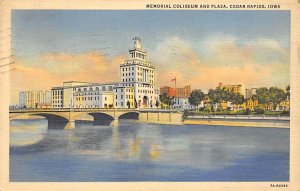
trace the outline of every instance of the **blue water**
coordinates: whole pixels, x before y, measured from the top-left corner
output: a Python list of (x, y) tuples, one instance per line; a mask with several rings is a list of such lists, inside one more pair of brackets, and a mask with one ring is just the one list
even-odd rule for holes
[(83, 182), (120, 181), (253, 181), (289, 181), (289, 129), (231, 127), (221, 126), (187, 125), (180, 126), (170, 125), (143, 124), (132, 121), (122, 121), (118, 127), (100, 126), (94, 126), (90, 123), (76, 123), (76, 128), (72, 130), (47, 130), (47, 120), (11, 121), (10, 138), (10, 181), (51, 182), (68, 182), (79, 181)]

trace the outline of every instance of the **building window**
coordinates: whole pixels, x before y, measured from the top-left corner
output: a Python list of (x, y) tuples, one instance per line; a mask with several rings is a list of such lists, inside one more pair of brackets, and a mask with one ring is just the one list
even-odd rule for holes
[(117, 100), (117, 96), (116, 94), (116, 98)]
[(123, 95), (121, 95), (121, 99), (123, 99)]
[(105, 101), (107, 100), (107, 97), (104, 97)]

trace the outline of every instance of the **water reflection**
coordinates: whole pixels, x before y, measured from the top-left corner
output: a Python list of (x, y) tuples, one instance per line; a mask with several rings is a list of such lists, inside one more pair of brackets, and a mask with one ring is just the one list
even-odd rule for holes
[[(164, 168), (181, 169), (194, 169), (213, 171), (224, 169), (231, 166), (239, 165), (239, 161), (244, 160), (250, 157), (272, 153), (280, 153), (284, 156), (288, 157), (289, 149), (289, 129), (253, 128), (246, 128), (215, 126), (191, 126), (187, 125), (183, 126), (163, 125), (132, 123), (121, 121), (119, 127), (101, 126), (94, 126), (92, 122), (84, 123), (77, 123), (75, 129), (71, 130), (47, 130), (47, 123), (42, 120), (23, 123), (25, 122), (13, 122), (11, 125), (10, 135), (11, 139), (11, 156), (22, 165), (27, 165), (22, 162), (17, 160), (25, 154), (39, 153), (39, 158), (49, 157), (49, 153), (54, 156), (67, 155), (74, 159), (80, 159), (82, 163), (88, 164), (93, 161), (97, 166), (97, 168), (106, 168), (102, 165), (108, 165), (107, 162), (111, 165), (118, 166), (125, 163), (133, 167), (141, 163), (145, 167), (140, 167), (140, 173), (146, 173), (149, 177), (164, 173), (168, 173), (168, 171), (161, 172), (161, 164)], [(125, 177), (129, 171), (120, 168), (118, 173), (123, 173)], [(151, 170), (145, 166), (152, 164)], [(55, 159), (58, 164), (62, 163), (59, 159)], [(136, 175), (129, 174), (129, 178)], [(89, 172), (93, 169), (85, 169)], [(168, 176), (172, 176), (171, 170)], [(246, 165), (257, 165), (255, 164), (244, 164)], [(256, 161), (258, 165), (261, 161)]]
[(14, 127), (10, 129), (10, 145), (13, 146), (22, 146), (31, 145), (35, 144), (39, 142), (46, 136), (47, 130), (47, 120), (39, 119), (35, 119), (37, 120), (17, 120), (11, 121), (11, 126)]

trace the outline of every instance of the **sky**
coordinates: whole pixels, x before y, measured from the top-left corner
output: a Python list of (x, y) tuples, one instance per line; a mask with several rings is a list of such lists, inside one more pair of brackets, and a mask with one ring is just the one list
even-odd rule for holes
[(170, 79), (177, 77), (177, 88), (186, 85), (191, 85), (192, 89), (201, 89), (206, 91), (217, 86), (219, 82), (226, 84), (243, 84), (246, 88), (275, 86), (285, 88), (290, 82), (290, 11), (246, 11), (196, 10), (192, 11), (181, 10), (95, 10), (15, 10), (12, 13), (12, 49), (14, 56), (16, 70), (11, 73), (11, 103), (18, 104), (18, 91), (35, 90), (49, 90), (55, 86), (61, 86), (63, 81), (83, 81), (103, 83), (119, 81), (119, 66), (128, 56), (128, 50), (133, 47), (133, 37), (140, 37), (142, 41), (142, 47), (148, 51), (148, 59), (156, 67), (158, 88), (165, 85), (174, 86)]

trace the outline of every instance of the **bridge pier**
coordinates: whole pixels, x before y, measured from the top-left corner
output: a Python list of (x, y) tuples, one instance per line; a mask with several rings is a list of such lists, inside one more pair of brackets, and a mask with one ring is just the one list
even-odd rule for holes
[(116, 118), (111, 122), (111, 126), (116, 127), (119, 125), (119, 122), (118, 118)]
[(75, 120), (69, 120), (69, 121), (66, 125), (64, 129), (68, 130), (73, 129), (75, 129)]

